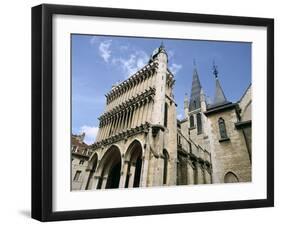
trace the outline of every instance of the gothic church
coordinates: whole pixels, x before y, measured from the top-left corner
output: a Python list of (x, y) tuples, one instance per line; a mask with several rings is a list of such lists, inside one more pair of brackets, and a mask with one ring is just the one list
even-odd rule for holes
[(177, 120), (176, 103), (173, 93), (173, 89), (175, 82), (174, 76), (168, 68), (168, 55), (162, 43), (153, 53), (147, 65), (123, 82), (113, 86), (111, 91), (106, 94), (106, 104), (104, 113), (99, 117), (99, 130), (94, 144), (86, 145), (83, 141), (83, 136), (72, 135), (72, 190), (84, 190), (162, 186), (224, 183), (251, 182), (251, 84), (236, 103), (229, 102), (226, 97), (220, 84), (217, 69), (214, 64), (213, 72), (215, 79), (215, 95), (213, 103), (208, 103), (201, 85), (198, 70), (194, 67), (190, 99), (185, 95), (184, 106), (185, 115), (183, 120)]

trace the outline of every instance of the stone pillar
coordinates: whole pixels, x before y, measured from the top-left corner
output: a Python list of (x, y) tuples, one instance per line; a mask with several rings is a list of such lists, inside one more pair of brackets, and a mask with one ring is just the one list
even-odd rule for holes
[(116, 120), (113, 133), (115, 135), (118, 127), (119, 119), (120, 116), (118, 112), (116, 115)]
[(147, 111), (148, 107), (148, 100), (146, 99), (143, 105), (143, 109), (141, 123), (144, 124), (146, 120)]
[(204, 169), (205, 183), (207, 184), (211, 184), (211, 176), (207, 168), (207, 166), (205, 166)]
[(128, 187), (131, 188), (133, 187), (135, 174), (136, 164), (132, 162), (131, 161), (130, 167), (130, 171), (129, 182)]
[(137, 124), (139, 127), (142, 123), (143, 113), (144, 106), (144, 102), (142, 101), (139, 106), (139, 114), (137, 122)]
[(105, 189), (106, 188), (107, 180), (107, 176), (104, 176), (102, 179), (102, 184), (101, 189)]
[(148, 169), (149, 163), (148, 165), (149, 161), (149, 156), (147, 160), (145, 156), (145, 154), (142, 158), (142, 165), (140, 179), (140, 187), (146, 187), (147, 185)]
[(93, 175), (93, 181), (90, 187), (89, 186), (89, 190), (97, 189), (97, 187), (99, 180), (99, 179), (102, 177), (98, 176)]
[(89, 179), (90, 181), (91, 170), (86, 170), (86, 173), (85, 171), (84, 176), (81, 187), (81, 190), (86, 190), (86, 186), (87, 186)]
[(111, 118), (109, 116), (107, 119), (107, 122), (105, 134), (105, 138), (109, 137), (108, 136), (110, 126), (111, 122)]
[(192, 164), (189, 160), (187, 163), (187, 182), (188, 186), (190, 184), (195, 184), (194, 179), (194, 170), (192, 166)]
[(123, 170), (121, 171), (121, 175), (119, 184), (119, 188), (125, 188), (126, 178), (127, 178), (128, 170), (129, 163), (128, 161), (124, 161)]
[(132, 125), (133, 117), (135, 113), (135, 108), (132, 104), (131, 111), (129, 121), (129, 126), (128, 126), (130, 129), (133, 128)]
[(137, 104), (134, 104), (134, 112), (132, 120), (132, 128), (135, 128), (136, 124), (136, 120), (138, 112), (138, 108)]
[(197, 166), (197, 180), (198, 184), (204, 184), (204, 178), (201, 166), (200, 162), (199, 164), (198, 162), (196, 168)]
[(118, 115), (118, 121), (116, 129), (116, 134), (120, 132), (120, 128), (122, 120), (122, 111), (118, 113), (119, 117)]
[(126, 118), (125, 121), (125, 125), (124, 126), (125, 130), (129, 129), (129, 125), (130, 113), (130, 109), (132, 108), (127, 108)]

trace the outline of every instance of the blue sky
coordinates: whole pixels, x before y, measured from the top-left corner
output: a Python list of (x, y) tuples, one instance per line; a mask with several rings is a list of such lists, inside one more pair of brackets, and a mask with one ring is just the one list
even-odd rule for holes
[(213, 60), (218, 67), (219, 74), (218, 75), (223, 89), (228, 100), (234, 102), (238, 101), (250, 83), (251, 81), (251, 43), (206, 41), (194, 40), (161, 39), (149, 38), (138, 38), (107, 36), (83, 35), (77, 35), (73, 34), (72, 37), (72, 132), (76, 134), (82, 132), (86, 133), (85, 143), (93, 143), (98, 130), (98, 117), (103, 113), (105, 106), (105, 95), (111, 88), (112, 84), (123, 81), (147, 63), (150, 56), (154, 49), (160, 46), (162, 40), (169, 57), (169, 68), (174, 73), (176, 81), (174, 89), (175, 98), (178, 105), (177, 110), (177, 114), (180, 120), (183, 116), (183, 104), (185, 92), (190, 97), (192, 78), (193, 66), (195, 60), (201, 84), (209, 101), (213, 100), (215, 84), (214, 76), (212, 73)]

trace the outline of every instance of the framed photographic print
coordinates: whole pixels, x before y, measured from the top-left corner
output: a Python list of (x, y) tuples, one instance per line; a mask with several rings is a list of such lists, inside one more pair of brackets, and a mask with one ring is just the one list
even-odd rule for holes
[(32, 217), (41, 221), (47, 221), (126, 216), (246, 208), (269, 207), (274, 205), (274, 19), (152, 11), (43, 4), (32, 8)]

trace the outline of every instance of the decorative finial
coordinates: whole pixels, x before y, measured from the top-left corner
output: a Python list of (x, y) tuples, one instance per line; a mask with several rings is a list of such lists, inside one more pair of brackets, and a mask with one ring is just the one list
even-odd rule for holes
[(196, 67), (196, 61), (194, 57), (193, 62), (193, 66)]
[(159, 48), (162, 49), (164, 49), (165, 48), (162, 40), (161, 43), (161, 44)]
[(216, 80), (218, 77), (218, 68), (216, 64), (215, 65), (215, 61), (213, 61), (213, 75), (214, 73)]

